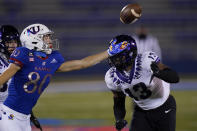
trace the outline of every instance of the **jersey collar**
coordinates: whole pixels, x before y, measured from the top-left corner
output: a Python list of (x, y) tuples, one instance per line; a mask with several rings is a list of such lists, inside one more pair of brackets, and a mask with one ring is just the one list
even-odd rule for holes
[(41, 59), (44, 60), (48, 58), (47, 54), (43, 52), (39, 51), (35, 51), (34, 54)]
[(121, 72), (117, 70), (116, 71), (117, 76), (123, 81), (127, 83), (131, 84), (134, 74), (135, 70), (135, 61), (133, 64), (130, 72), (129, 75), (126, 75), (126, 73), (122, 71), (123, 72)]

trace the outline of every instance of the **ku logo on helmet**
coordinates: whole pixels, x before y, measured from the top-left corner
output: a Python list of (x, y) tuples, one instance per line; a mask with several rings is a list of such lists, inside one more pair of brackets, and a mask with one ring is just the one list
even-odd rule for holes
[(28, 29), (27, 30), (27, 34), (30, 35), (30, 33), (33, 34), (35, 34), (39, 32), (40, 30), (40, 26), (36, 26), (32, 27)]

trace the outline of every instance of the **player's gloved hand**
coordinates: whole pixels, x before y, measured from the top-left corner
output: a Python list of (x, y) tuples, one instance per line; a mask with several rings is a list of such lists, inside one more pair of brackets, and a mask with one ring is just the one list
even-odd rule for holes
[(125, 120), (118, 120), (117, 122), (116, 120), (115, 126), (118, 131), (120, 131), (127, 125), (127, 121)]
[(32, 123), (37, 127), (35, 128), (39, 128), (41, 130), (39, 131), (43, 131), (41, 125), (38, 120), (33, 114), (32, 112), (31, 115), (30, 119)]
[(160, 70), (156, 62), (152, 62), (151, 64), (151, 68), (153, 72), (153, 74), (157, 76), (158, 75), (159, 75)]

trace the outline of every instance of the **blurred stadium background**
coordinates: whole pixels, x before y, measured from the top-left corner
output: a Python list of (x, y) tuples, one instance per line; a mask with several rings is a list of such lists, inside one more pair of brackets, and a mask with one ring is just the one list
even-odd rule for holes
[[(46, 25), (53, 30), (60, 41), (60, 51), (66, 60), (79, 59), (92, 54), (97, 53), (106, 49), (111, 38), (118, 34), (132, 34), (139, 25), (143, 24), (148, 27), (149, 31), (159, 39), (160, 45), (162, 50), (163, 62), (168, 65), (177, 70), (181, 76), (181, 83), (172, 86), (173, 93), (177, 100), (177, 131), (197, 131), (197, 81), (197, 46), (196, 42), (197, 34), (197, 0), (118, 0), (0, 0), (0, 24), (13, 24), (21, 31), (25, 27), (33, 23), (41, 23)], [(112, 95), (107, 89), (103, 81), (104, 75), (109, 67), (105, 61), (93, 67), (79, 71), (75, 71), (68, 73), (57, 73), (47, 90), (43, 95), (34, 110), (36, 115), (39, 117), (41, 122), (44, 126), (44, 131), (98, 131), (107, 131), (114, 130), (113, 125), (114, 121), (112, 107)], [(124, 25), (119, 20), (119, 12), (125, 4), (138, 2), (143, 7), (143, 14), (140, 20), (131, 25)], [(132, 111), (132, 107), (131, 102), (127, 101), (127, 109), (128, 111), (126, 119), (130, 122)]]

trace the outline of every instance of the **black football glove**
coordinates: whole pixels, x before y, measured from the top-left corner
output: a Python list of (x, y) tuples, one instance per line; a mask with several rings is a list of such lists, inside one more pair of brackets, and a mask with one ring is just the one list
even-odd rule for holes
[(38, 120), (34, 115), (32, 111), (30, 119), (31, 121), (35, 126), (35, 127), (40, 129), (40, 131), (43, 131), (41, 125)]
[(118, 120), (117, 122), (116, 120), (115, 126), (117, 130), (117, 131), (121, 131), (127, 124), (127, 121), (125, 120)]
[(152, 62), (151, 67), (152, 70), (154, 75), (156, 76), (159, 75), (160, 71), (160, 70), (156, 62)]

